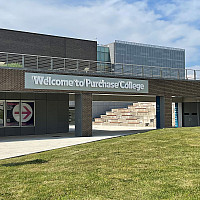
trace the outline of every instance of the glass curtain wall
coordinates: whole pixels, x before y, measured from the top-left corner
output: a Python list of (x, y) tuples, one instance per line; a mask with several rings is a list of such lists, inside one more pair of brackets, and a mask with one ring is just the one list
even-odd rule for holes
[[(125, 42), (121, 41), (115, 41), (115, 63), (122, 63), (115, 66), (115, 71), (127, 73), (132, 73), (137, 76), (138, 75), (153, 77), (161, 76), (167, 78), (185, 78), (185, 50), (183, 49), (164, 47), (134, 43)], [(124, 66), (121, 66), (123, 62)]]
[(106, 72), (111, 70), (110, 58), (110, 54), (109, 47), (103, 46), (97, 46), (97, 62), (98, 60), (97, 70), (101, 72)]

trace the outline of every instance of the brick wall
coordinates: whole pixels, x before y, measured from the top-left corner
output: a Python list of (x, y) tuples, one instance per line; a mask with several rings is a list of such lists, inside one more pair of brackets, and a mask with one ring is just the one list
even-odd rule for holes
[(17, 31), (2, 29), (0, 29), (0, 52), (6, 52), (23, 54), (40, 55), (58, 57), (68, 58), (72, 58), (88, 60), (97, 60), (97, 42), (95, 41), (84, 40), (64, 37), (55, 36), (40, 34), (32, 33)]
[(82, 103), (83, 107), (82, 114), (82, 125), (83, 136), (92, 136), (92, 94), (90, 93), (84, 93), (82, 97)]
[[(171, 123), (172, 119), (171, 110), (172, 96), (189, 97), (196, 97), (200, 96), (200, 81), (193, 81), (171, 80), (153, 79), (149, 79), (149, 91), (148, 95), (163, 96), (165, 97), (165, 127), (171, 127)], [(63, 91), (43, 90), (37, 90), (25, 89), (24, 86), (24, 78), (25, 70), (15, 69), (8, 69), (0, 68), (0, 91), (16, 91), (20, 92), (24, 91), (31, 92), (47, 92), (45, 93), (52, 92), (62, 92), (63, 94)], [(137, 93), (122, 93), (125, 94), (129, 94), (133, 95)], [(80, 92), (82, 93), (86, 93), (88, 92), (76, 91), (76, 93)], [(90, 106), (86, 108), (86, 112), (90, 107)], [(64, 91), (67, 92), (73, 92), (71, 91)], [(92, 92), (95, 93), (101, 93), (99, 92)], [(87, 94), (86, 96), (83, 98), (87, 98)], [(89, 95), (88, 98), (90, 98)]]

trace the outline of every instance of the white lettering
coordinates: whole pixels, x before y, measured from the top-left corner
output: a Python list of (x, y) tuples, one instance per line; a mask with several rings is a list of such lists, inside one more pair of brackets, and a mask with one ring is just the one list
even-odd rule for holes
[(125, 82), (123, 81), (121, 81), (119, 82), (120, 88), (124, 89), (124, 86)]
[[(146, 84), (141, 83), (137, 83), (140, 81), (135, 80), (131, 80), (123, 79), (117, 81), (119, 82), (111, 82), (115, 79), (110, 79), (110, 80), (106, 78), (97, 80), (95, 77), (95, 79), (88, 77), (84, 79), (81, 76), (79, 81), (79, 78), (75, 79), (66, 77), (66, 79), (59, 79), (59, 76), (46, 76), (36, 75), (32, 75), (31, 77), (33, 81), (33, 84), (37, 85), (52, 86), (56, 86), (77, 87), (96, 88), (118, 89), (125, 90), (139, 91), (147, 89), (146, 88)], [(53, 79), (52, 77), (57, 77)]]
[(45, 78), (43, 82), (45, 84), (43, 85), (48, 85), (49, 84), (48, 80), (48, 76), (47, 78)]
[(56, 85), (59, 86), (60, 86), (61, 82), (58, 78), (56, 81)]
[(90, 83), (91, 85), (91, 80), (90, 79), (86, 79), (86, 87), (89, 87)]
[(73, 81), (71, 80), (69, 80), (69, 84), (68, 82), (69, 86), (73, 87), (71, 86), (73, 86)]
[(85, 83), (85, 81), (80, 81), (79, 83), (80, 87), (84, 87)]
[(39, 85), (37, 84), (43, 85), (44, 77), (45, 76), (32, 76), (32, 78), (34, 82), (34, 84)]
[(115, 83), (113, 82), (112, 81), (110, 85), (112, 89), (113, 88), (115, 87)]
[(99, 87), (102, 88), (103, 86), (102, 79), (99, 83)]
[(119, 82), (115, 83), (115, 85), (116, 90), (119, 86)]
[(55, 85), (55, 79), (52, 79), (51, 83), (54, 87)]

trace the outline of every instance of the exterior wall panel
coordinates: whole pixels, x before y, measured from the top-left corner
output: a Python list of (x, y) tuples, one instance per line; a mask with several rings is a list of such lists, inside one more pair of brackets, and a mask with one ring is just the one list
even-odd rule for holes
[(35, 127), (22, 127), (21, 130), (21, 135), (34, 135), (35, 133)]
[(5, 129), (4, 128), (0, 128), (0, 137), (6, 136), (5, 135)]
[(56, 57), (71, 58), (90, 60), (96, 60), (97, 56), (96, 53), (97, 45), (97, 41), (92, 41), (84, 40), (62, 37), (47, 35), (32, 33), (0, 29), (0, 52), (6, 52), (23, 54), (40, 55)]
[(5, 130), (5, 136), (17, 136), (21, 135), (21, 128), (19, 127), (6, 127)]
[(51, 101), (47, 100), (47, 113), (46, 111), (47, 115), (47, 133), (56, 133), (57, 131), (57, 123), (58, 119), (57, 112), (58, 114), (57, 107), (57, 101)]
[(57, 102), (57, 132), (60, 133), (65, 133), (69, 131), (69, 104), (69, 100), (67, 101), (61, 101)]
[[(149, 80), (149, 91), (148, 95), (163, 96), (165, 97), (165, 127), (170, 127), (172, 119), (171, 118), (171, 108), (172, 96), (191, 97), (196, 97), (200, 96), (200, 81), (165, 80), (163, 79), (146, 79)], [(52, 92), (55, 94), (48, 94), (46, 99), (52, 99), (57, 100), (60, 98), (65, 98), (63, 93), (66, 93), (70, 91), (66, 91), (41, 90), (25, 89), (24, 86), (24, 78), (25, 70), (13, 69), (6, 69), (0, 68), (0, 79), (2, 76), (3, 81), (1, 81), (0, 87), (0, 91), (5, 91), (7, 96), (5, 96), (3, 92), (0, 93), (2, 97), (7, 97), (13, 100), (22, 96), (23, 95), (18, 95), (22, 92), (35, 93), (36, 100), (38, 98), (44, 98), (46, 94), (42, 94), (38, 92), (48, 93)], [(53, 118), (48, 119), (48, 132), (55, 132), (57, 128), (51, 128), (51, 123), (54, 121)], [(21, 134), (20, 131), (16, 132), (11, 128), (5, 130), (5, 135), (12, 134), (10, 135)], [(45, 122), (39, 125), (40, 129), (36, 127), (36, 131), (38, 134), (38, 130), (41, 134), (44, 130), (45, 133)], [(55, 120), (59, 120), (56, 114), (58, 112), (58, 108), (52, 103), (53, 107), (57, 110), (53, 115), (55, 114)], [(44, 103), (41, 107), (41, 116), (43, 115)], [(9, 95), (7, 92), (12, 92), (10, 91), (15, 91), (15, 93)], [(136, 93), (122, 93), (125, 94), (133, 95)], [(40, 119), (37, 118), (36, 123), (40, 123)], [(79, 92), (84, 94), (85, 93), (77, 90), (77, 94)], [(38, 105), (36, 103), (36, 109), (39, 109)], [(104, 93), (102, 92), (92, 92), (95, 93)], [(60, 93), (60, 95), (56, 96), (55, 93), (58, 94)], [(86, 112), (89, 111), (87, 106)], [(60, 125), (55, 125), (58, 126), (60, 131)], [(51, 109), (50, 105), (48, 110)], [(13, 81), (12, 77), (15, 77)], [(38, 110), (36, 113), (40, 111)]]
[(47, 133), (47, 121), (46, 116), (47, 110), (46, 103), (46, 99), (44, 100), (35, 100), (35, 116), (36, 114), (35, 121), (35, 134), (43, 134)]

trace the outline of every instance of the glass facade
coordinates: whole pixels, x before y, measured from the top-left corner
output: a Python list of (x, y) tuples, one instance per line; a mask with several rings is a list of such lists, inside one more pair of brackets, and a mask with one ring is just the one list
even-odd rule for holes
[[(128, 42), (119, 41), (115, 41), (114, 46), (114, 51), (110, 51), (115, 55), (111, 55), (114, 61), (115, 67), (114, 71), (124, 73), (130, 73), (137, 76), (141, 76), (154, 77), (159, 76), (171, 78), (185, 78), (185, 50), (183, 49), (165, 47), (150, 45), (141, 44)], [(114, 45), (113, 43), (108, 46)]]
[(109, 47), (103, 46), (97, 46), (97, 61), (108, 62), (110, 62), (110, 54)]
[(110, 71), (111, 67), (110, 60), (110, 54), (109, 47), (103, 46), (97, 46), (97, 59), (98, 63), (97, 66), (98, 71)]
[(135, 43), (115, 42), (115, 63), (135, 64), (138, 65), (154, 66), (163, 67), (176, 68), (180, 68), (184, 69), (185, 67), (185, 51), (181, 49), (177, 49), (164, 47), (155, 46), (138, 44)]

